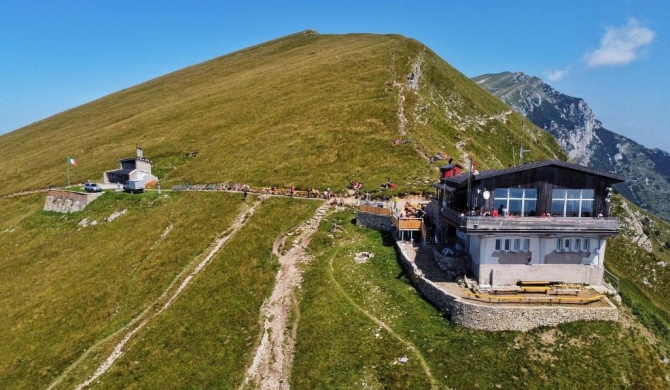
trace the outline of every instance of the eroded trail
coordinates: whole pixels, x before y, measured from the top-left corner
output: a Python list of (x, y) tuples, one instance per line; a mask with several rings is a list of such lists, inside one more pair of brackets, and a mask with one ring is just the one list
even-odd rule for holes
[(159, 298), (143, 312), (124, 327), (110, 336), (98, 342), (70, 366), (48, 388), (53, 388), (61, 382), (64, 377), (81, 363), (88, 355), (90, 351), (114, 338), (124, 336), (114, 347), (112, 352), (90, 377), (75, 387), (78, 390), (84, 388), (92, 383), (107, 371), (123, 354), (123, 350), (128, 341), (151, 320), (169, 308), (175, 300), (191, 282), (193, 278), (205, 268), (228, 240), (234, 236), (246, 223), (254, 212), (260, 200), (251, 206), (247, 206), (238, 214), (233, 225), (217, 236), (214, 242), (210, 245), (210, 249), (206, 256), (200, 261), (201, 257), (195, 258), (173, 281), (163, 292)]
[[(305, 249), (308, 245), (327, 209), (328, 205), (324, 203), (316, 212), (312, 218), (299, 227), (297, 236), (285, 236), (276, 240), (272, 250), (279, 258), (280, 268), (276, 277), (274, 290), (271, 295), (262, 306), (260, 312), (260, 320), (262, 324), (262, 332), (260, 342), (251, 364), (248, 368), (240, 388), (273, 389), (288, 389), (289, 385), (299, 318), (298, 304), (295, 294), (295, 289), (299, 286), (301, 279), (301, 271), (298, 265), (306, 260)], [(290, 239), (290, 249), (282, 254), (282, 250)]]

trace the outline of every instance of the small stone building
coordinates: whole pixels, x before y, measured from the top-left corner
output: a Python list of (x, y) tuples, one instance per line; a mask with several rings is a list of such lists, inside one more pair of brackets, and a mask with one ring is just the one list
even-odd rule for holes
[(143, 157), (143, 149), (140, 147), (136, 147), (136, 156), (122, 159), (119, 160), (120, 168), (115, 170), (106, 171), (103, 176), (103, 183), (108, 184), (113, 183), (124, 184), (130, 181), (142, 181), (146, 187), (151, 183), (158, 181), (158, 178), (152, 174), (152, 160)]

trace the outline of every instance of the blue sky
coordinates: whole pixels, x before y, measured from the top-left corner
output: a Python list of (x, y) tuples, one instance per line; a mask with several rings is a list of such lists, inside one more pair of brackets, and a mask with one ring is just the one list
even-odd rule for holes
[(0, 134), (7, 132), (122, 89), (218, 56), (278, 37), (311, 28), (323, 34), (335, 34), (361, 32), (402, 34), (423, 43), (468, 77), (505, 71), (519, 71), (541, 78), (560, 92), (584, 99), (605, 127), (649, 147), (670, 151), (670, 134), (665, 115), (670, 106), (670, 0), (559, 0), (401, 1), (302, 1), (270, 2), (143, 0), (90, 0), (50, 1), (23, 0), (0, 2)]

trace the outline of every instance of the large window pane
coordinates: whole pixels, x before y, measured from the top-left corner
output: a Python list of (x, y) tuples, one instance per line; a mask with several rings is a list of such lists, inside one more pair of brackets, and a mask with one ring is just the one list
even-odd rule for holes
[(554, 189), (552, 193), (552, 198), (555, 199), (565, 199), (566, 195), (566, 190), (564, 189)]
[(524, 216), (526, 216), (530, 215), (531, 211), (534, 211), (533, 215), (536, 215), (537, 210), (536, 209), (536, 200), (525, 200), (524, 207)]
[(594, 199), (594, 190), (590, 189), (586, 189), (582, 190), (582, 199)]
[(566, 211), (565, 216), (570, 217), (576, 217), (580, 215), (579, 212), (579, 206), (580, 202), (577, 200), (569, 200), (567, 201), (566, 202)]
[(511, 198), (522, 198), (523, 196), (523, 189), (519, 189), (513, 188), (509, 190), (510, 195), (508, 196)]
[(552, 203), (552, 208), (551, 212), (552, 216), (563, 216), (564, 214), (564, 209), (565, 201), (559, 200), (553, 200)]
[(506, 188), (496, 188), (494, 194), (494, 198), (496, 199), (503, 198), (507, 198), (508, 189)]
[(533, 189), (535, 188), (531, 189), (525, 189), (525, 198), (528, 198), (537, 199), (537, 189)]
[(594, 210), (594, 201), (592, 200), (582, 200), (581, 209), (582, 212), (582, 216), (586, 217), (590, 217), (593, 216)]
[(520, 215), (521, 211), (522, 201), (520, 200), (516, 200), (510, 199), (509, 201), (509, 205), (508, 210), (510, 214), (519, 215)]
[(569, 189), (571, 190), (567, 190), (567, 198), (570, 199), (580, 199), (581, 194), (581, 190), (577, 189)]

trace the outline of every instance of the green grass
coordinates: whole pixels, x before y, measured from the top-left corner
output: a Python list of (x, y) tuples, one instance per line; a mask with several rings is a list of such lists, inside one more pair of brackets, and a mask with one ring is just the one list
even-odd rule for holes
[[(146, 308), (182, 269), (192, 259), (206, 249), (217, 233), (231, 224), (240, 203), (239, 196), (219, 193), (201, 194), (173, 194), (161, 196), (154, 193), (132, 196), (125, 194), (106, 193), (80, 213), (68, 214), (41, 211), (44, 194), (2, 201), (11, 218), (2, 225), (11, 232), (0, 233), (0, 275), (0, 328), (7, 330), (0, 333), (0, 388), (43, 388), (97, 341), (113, 333)], [(113, 212), (127, 210), (126, 214), (110, 222), (104, 222)], [(97, 221), (95, 226), (81, 227), (77, 224), (85, 218)], [(172, 229), (162, 242), (160, 237), (170, 225)]]
[[(670, 297), (670, 252), (665, 247), (665, 243), (670, 241), (670, 224), (626, 201), (620, 196), (614, 196), (612, 204), (612, 212), (623, 221), (630, 217), (634, 217), (642, 222), (642, 229), (649, 239), (653, 248), (653, 252), (648, 252), (638, 245), (632, 242), (630, 237), (634, 237), (637, 233), (633, 233), (630, 223), (622, 225), (622, 229), (617, 237), (608, 239), (606, 257), (606, 266), (621, 279), (620, 293), (623, 303), (630, 308), (632, 312), (646, 328), (654, 334), (658, 340), (656, 347), (660, 354), (667, 355), (670, 351), (670, 307), (667, 302)], [(623, 206), (623, 202), (627, 203), (630, 213)]]
[[(154, 160), (156, 172), (164, 182), (164, 188), (181, 182), (206, 183), (230, 181), (258, 186), (270, 185), (343, 189), (350, 180), (362, 180), (367, 190), (374, 190), (390, 176), (400, 185), (399, 191), (422, 191), (435, 181), (437, 173), (420, 154), (431, 155), (442, 151), (463, 164), (462, 155), (468, 154), (477, 160), (481, 169), (506, 166), (512, 162), (511, 149), (516, 146), (521, 117), (514, 113), (506, 120), (488, 120), (481, 128), (470, 123), (509, 111), (508, 107), (473, 83), (420, 43), (397, 35), (352, 34), (348, 35), (323, 35), (295, 34), (214, 59), (126, 89), (38, 122), (0, 137), (1, 170), (0, 194), (64, 184), (66, 177), (66, 156), (73, 155), (80, 163), (70, 171), (72, 183), (99, 179), (104, 171), (118, 168), (118, 159), (134, 155), (136, 143), (143, 146), (146, 156)], [(398, 103), (399, 89), (393, 82), (405, 84), (413, 61), (421, 55), (424, 59), (423, 77), (418, 92), (405, 88), (404, 112), (408, 122), (406, 129), (412, 144), (391, 146), (390, 141), (399, 136)], [(539, 141), (528, 144), (530, 158), (564, 157), (557, 143), (547, 133), (535, 128)], [(465, 151), (461, 151), (455, 146), (458, 141), (466, 141)], [(197, 157), (187, 158), (189, 152), (197, 152)]]
[[(214, 388), (221, 389), (238, 387), (255, 351), (260, 333), (259, 314), (261, 303), (271, 294), (278, 265), (277, 259), (272, 253), (272, 245), (275, 239), (311, 216), (319, 203), (273, 198), (260, 205), (244, 227), (224, 246), (218, 254), (167, 311), (154, 319), (128, 343), (123, 356), (92, 388)], [(69, 388), (76, 383), (70, 378), (62, 388)], [(95, 370), (95, 365), (89, 364), (89, 371)], [(78, 373), (78, 380), (83, 379), (83, 373)]]
[[(315, 260), (306, 273), (301, 304), (301, 316), (291, 388), (301, 389), (324, 388), (429, 388), (430, 384), (416, 354), (402, 340), (412, 344), (426, 361), (439, 387), (460, 389), (493, 388), (498, 384), (503, 388), (573, 388), (578, 383), (582, 389), (611, 388), (659, 388), (665, 385), (664, 376), (668, 373), (654, 350), (634, 331), (611, 322), (581, 322), (562, 325), (556, 328), (541, 328), (527, 333), (474, 331), (452, 324), (420, 297), (404, 278), (397, 278), (400, 272), (393, 247), (382, 244), (387, 240), (377, 232), (344, 225), (345, 231), (334, 238), (330, 237), (325, 224), (313, 241)], [(370, 251), (376, 255), (364, 264), (355, 263), (352, 256), (359, 251)], [(393, 335), (380, 327), (364, 312), (386, 323), (398, 336)], [(401, 356), (409, 357), (408, 364), (393, 364)], [(352, 216), (342, 215), (343, 220)]]

